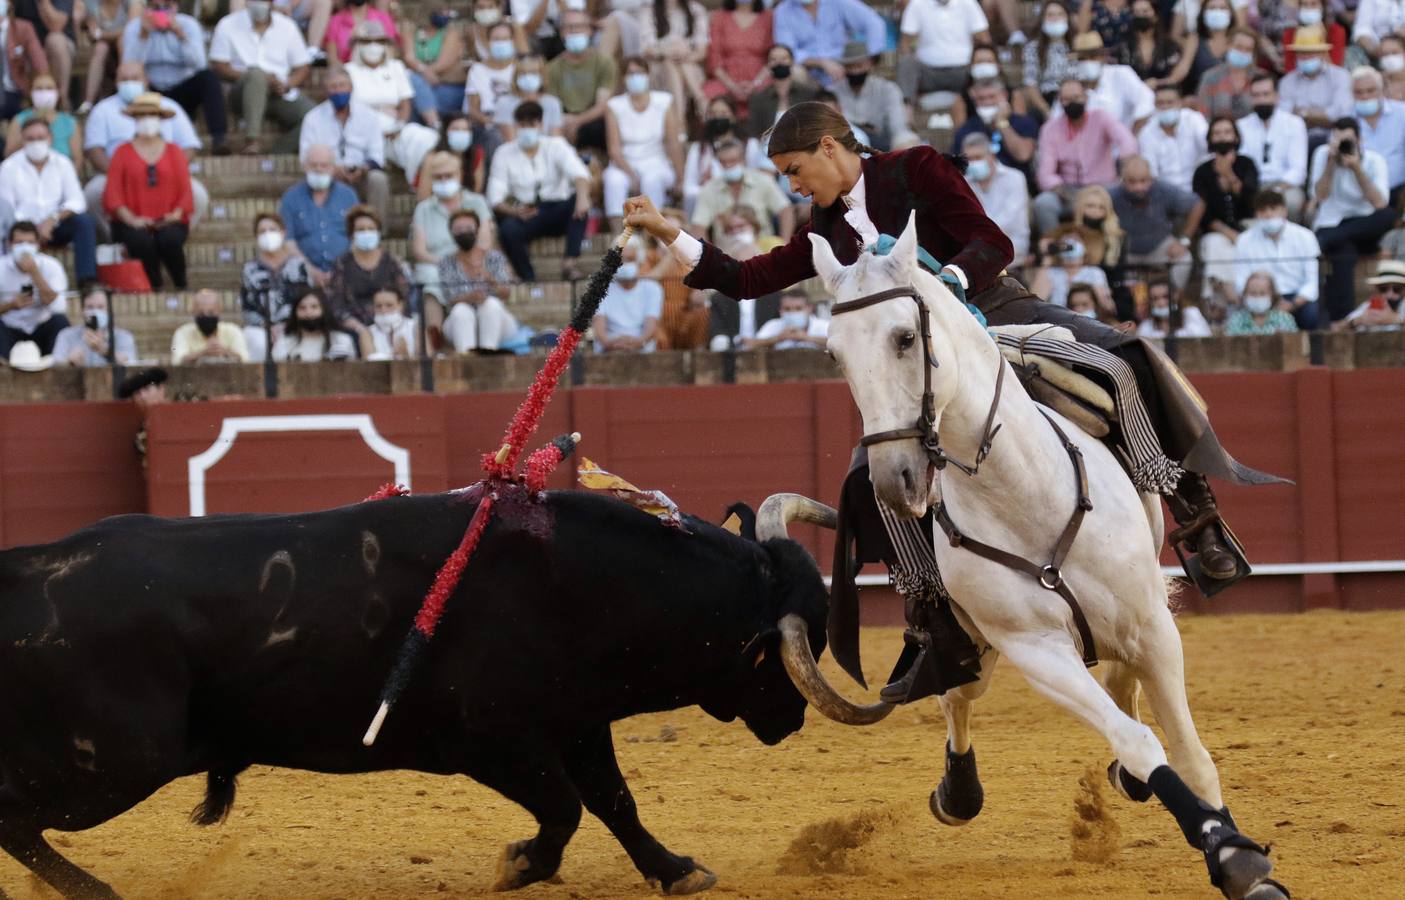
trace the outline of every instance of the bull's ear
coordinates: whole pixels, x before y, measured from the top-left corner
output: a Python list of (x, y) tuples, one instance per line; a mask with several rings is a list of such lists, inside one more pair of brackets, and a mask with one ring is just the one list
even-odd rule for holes
[(839, 262), (828, 242), (820, 236), (812, 232), (808, 236), (812, 246), (812, 261), (814, 269), (828, 291), (833, 293), (835, 289), (835, 282), (844, 269), (843, 265)]
[(908, 223), (894, 245), (889, 257), (895, 265), (900, 275), (909, 275), (916, 270), (918, 259), (917, 255), (918, 247), (918, 240), (916, 224), (916, 213), (914, 210), (910, 215)]

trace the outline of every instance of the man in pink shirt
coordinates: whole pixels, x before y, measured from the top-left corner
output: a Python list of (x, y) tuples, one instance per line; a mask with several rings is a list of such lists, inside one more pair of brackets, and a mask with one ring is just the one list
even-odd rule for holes
[(1061, 216), (1070, 213), (1073, 198), (1077, 191), (1087, 185), (1110, 185), (1117, 180), (1116, 160), (1134, 155), (1138, 152), (1136, 139), (1126, 127), (1102, 109), (1087, 109), (1086, 89), (1078, 80), (1071, 78), (1060, 83), (1059, 98), (1062, 114), (1049, 118), (1039, 132), (1037, 179), (1041, 191), (1033, 201), (1035, 224), (1040, 235), (1046, 234), (1056, 228)]

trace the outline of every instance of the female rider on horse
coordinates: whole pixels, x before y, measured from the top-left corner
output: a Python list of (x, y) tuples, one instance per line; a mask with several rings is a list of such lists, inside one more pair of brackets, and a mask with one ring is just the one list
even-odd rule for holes
[(1063, 326), (1080, 342), (1102, 348), (1129, 365), (1165, 455), (1186, 470), (1167, 497), (1187, 553), (1198, 557), (1199, 584), (1213, 592), (1249, 572), (1241, 551), (1221, 521), (1205, 475), (1211, 474), (1244, 484), (1276, 480), (1240, 465), (1223, 450), (1210, 427), (1201, 402), (1174, 364), (1143, 340), (1037, 298), (1004, 270), (1014, 255), (1010, 241), (985, 212), (963, 177), (964, 159), (943, 155), (927, 145), (884, 154), (858, 143), (844, 117), (823, 103), (807, 102), (792, 106), (779, 120), (769, 136), (768, 155), (778, 170), (789, 178), (792, 190), (812, 200), (811, 219), (787, 244), (742, 263), (670, 225), (644, 196), (626, 202), (626, 223), (652, 233), (689, 271), (684, 283), (693, 288), (714, 290), (730, 298), (758, 298), (814, 276), (808, 232), (826, 238), (840, 262), (853, 264), (862, 250), (882, 250), (883, 236), (901, 234), (914, 210), (919, 243), (928, 259), (945, 261), (936, 274), (995, 325), (1041, 323)]

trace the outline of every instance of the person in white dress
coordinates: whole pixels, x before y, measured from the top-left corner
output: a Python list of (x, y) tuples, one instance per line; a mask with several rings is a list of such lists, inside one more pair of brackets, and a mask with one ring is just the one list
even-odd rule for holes
[(636, 57), (625, 60), (623, 83), (624, 91), (607, 101), (606, 132), (610, 163), (603, 175), (605, 212), (611, 221), (612, 230), (618, 232), (622, 226), (624, 202), (628, 196), (643, 194), (660, 207), (667, 205), (666, 196), (675, 187), (683, 167), (680, 119), (671, 95), (666, 92), (650, 90), (647, 63)]
[(375, 20), (367, 20), (357, 27), (353, 40), (352, 58), (344, 67), (352, 82), (352, 101), (371, 107), (378, 115), (385, 140), (385, 156), (387, 161), (400, 166), (409, 178), (418, 172), (422, 160), (439, 142), (438, 132), (410, 121), (413, 93), (406, 68), (400, 60), (389, 58), (391, 42), (381, 23)]
[(418, 357), (418, 322), (415, 316), (407, 315), (405, 300), (395, 288), (388, 286), (376, 292), (373, 297), (373, 308), (374, 320), (369, 329), (372, 338), (373, 352), (367, 356), (367, 360), (412, 359)]
[(499, 102), (514, 94), (517, 53), (511, 24), (503, 20), (488, 29), (489, 42), (486, 55), (471, 65), (468, 71), (464, 104), (464, 110), (469, 116), (475, 130), (474, 139), (489, 157), (504, 140), (502, 132), (496, 125), (494, 119)]

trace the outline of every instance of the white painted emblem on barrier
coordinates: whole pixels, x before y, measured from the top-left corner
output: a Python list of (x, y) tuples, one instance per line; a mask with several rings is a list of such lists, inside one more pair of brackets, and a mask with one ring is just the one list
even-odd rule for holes
[(219, 435), (208, 449), (188, 460), (188, 469), (190, 516), (204, 516), (206, 512), (206, 473), (229, 452), (238, 436), (243, 433), (317, 431), (356, 431), (375, 454), (394, 465), (394, 482), (408, 489), (412, 488), (409, 449), (392, 444), (377, 431), (370, 414), (358, 414), (321, 414), (274, 416), (231, 417), (223, 419)]

